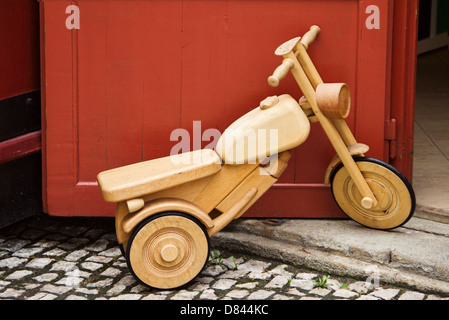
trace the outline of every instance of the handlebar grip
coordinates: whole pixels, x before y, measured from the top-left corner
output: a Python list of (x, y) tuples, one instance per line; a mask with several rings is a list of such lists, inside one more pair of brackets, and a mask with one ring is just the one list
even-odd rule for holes
[(314, 42), (318, 36), (320, 34), (321, 30), (317, 25), (313, 25), (308, 32), (305, 33), (301, 40), (301, 42), (304, 46), (307, 51), (308, 47), (308, 46)]
[(280, 80), (282, 80), (293, 67), (294, 65), (293, 60), (292, 62), (289, 58), (283, 60), (282, 64), (277, 67), (274, 72), (272, 76), (268, 77), (268, 82), (271, 87), (277, 87), (279, 84)]

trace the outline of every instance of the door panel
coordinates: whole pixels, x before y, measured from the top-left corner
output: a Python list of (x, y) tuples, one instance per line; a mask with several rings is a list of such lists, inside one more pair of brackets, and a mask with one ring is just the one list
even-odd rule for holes
[[(352, 112), (347, 120), (357, 139), (371, 147), (368, 155), (382, 159), (389, 158), (384, 143), (384, 120), (389, 118), (392, 20), (393, 0), (376, 0), (379, 11), (380, 29), (368, 30), (365, 25), (369, 1), (344, 0), (292, 1), (179, 1), (77, 1), (81, 14), (80, 30), (68, 30), (65, 26), (65, 1), (42, 0), (41, 5), (41, 20), (45, 33), (42, 43), (46, 53), (42, 62), (46, 83), (43, 89), (46, 120), (44, 173), (47, 182), (45, 189), (48, 213), (56, 215), (112, 216), (114, 205), (104, 203), (96, 183), (96, 174), (106, 169), (168, 155), (177, 142), (169, 138), (174, 129), (185, 129), (188, 133), (190, 150), (206, 146), (209, 142), (200, 135), (207, 129), (223, 130), (240, 116), (254, 108), (267, 96), (288, 93), (298, 100), (302, 95), (292, 77), (285, 78), (277, 89), (269, 87), (266, 79), (282, 61), (273, 54), (278, 45), (307, 31), (311, 25), (318, 24), (323, 30), (317, 41), (309, 48), (309, 53), (325, 82), (347, 82), (352, 92)], [(335, 153), (319, 125), (312, 125), (310, 138), (302, 145), (294, 149), (289, 166), (279, 181), (250, 210), (245, 216), (324, 217), (343, 217), (332, 198), (330, 191), (323, 183), (325, 169)], [(199, 132), (193, 121), (201, 121)]]

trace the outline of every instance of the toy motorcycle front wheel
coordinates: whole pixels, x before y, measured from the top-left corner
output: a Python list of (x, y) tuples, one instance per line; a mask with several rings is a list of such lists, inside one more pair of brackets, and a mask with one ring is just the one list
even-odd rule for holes
[(125, 255), (129, 269), (135, 277), (148, 286), (160, 289), (172, 289), (186, 284), (199, 274), (207, 262), (209, 253), (209, 237), (202, 224), (194, 218), (185, 214), (173, 212), (168, 212), (152, 216), (140, 223), (132, 233), (128, 241)]
[(392, 166), (380, 160), (371, 158), (359, 157), (354, 159), (375, 196), (377, 200), (377, 205), (370, 209), (364, 208), (361, 204), (362, 197), (345, 167), (341, 164), (335, 169), (331, 178), (331, 188), (333, 196), (339, 206), (350, 218), (363, 225), (371, 228), (384, 230), (396, 228), (407, 222), (414, 214), (416, 199), (411, 185), (407, 180), (399, 171)]

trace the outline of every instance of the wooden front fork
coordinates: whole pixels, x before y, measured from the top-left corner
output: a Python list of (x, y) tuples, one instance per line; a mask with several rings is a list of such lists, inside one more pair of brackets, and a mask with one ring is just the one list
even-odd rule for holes
[(296, 47), (296, 54), (292, 51), (284, 55), (284, 59), (290, 59), (294, 64), (291, 71), (296, 81), (312, 108), (322, 127), (334, 148), (338, 156), (353, 180), (362, 197), (361, 205), (366, 209), (370, 209), (378, 203), (373, 193), (348, 150), (347, 146), (357, 143), (352, 133), (348, 127), (344, 119), (339, 119), (332, 121), (327, 118), (320, 110), (317, 104), (315, 90), (317, 86), (323, 82), (320, 76), (307, 53), (303, 44), (299, 41)]

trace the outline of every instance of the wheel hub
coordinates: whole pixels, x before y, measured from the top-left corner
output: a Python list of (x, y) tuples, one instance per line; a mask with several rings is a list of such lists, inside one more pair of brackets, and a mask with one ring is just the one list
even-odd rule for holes
[(179, 251), (176, 246), (172, 245), (173, 244), (168, 244), (163, 247), (160, 252), (160, 255), (163, 260), (167, 262), (171, 262), (175, 260), (178, 256), (178, 253)]
[(147, 253), (148, 263), (152, 265), (156, 269), (162, 270), (175, 269), (184, 264), (186, 259), (191, 256), (191, 245), (187, 235), (183, 234), (182, 230), (173, 230), (169, 231), (167, 231), (159, 234), (148, 242), (147, 246)]
[[(373, 192), (377, 200), (377, 204), (373, 207), (369, 208), (364, 208), (370, 210), (372, 214), (377, 215), (382, 215), (386, 214), (388, 210), (391, 206), (393, 202), (393, 195), (386, 185), (379, 180), (370, 178), (365, 178), (370, 188)], [(363, 200), (361, 195), (351, 178), (348, 182), (352, 185), (347, 189), (351, 190), (351, 194), (349, 196), (353, 201), (355, 203), (362, 203), (363, 206)]]

